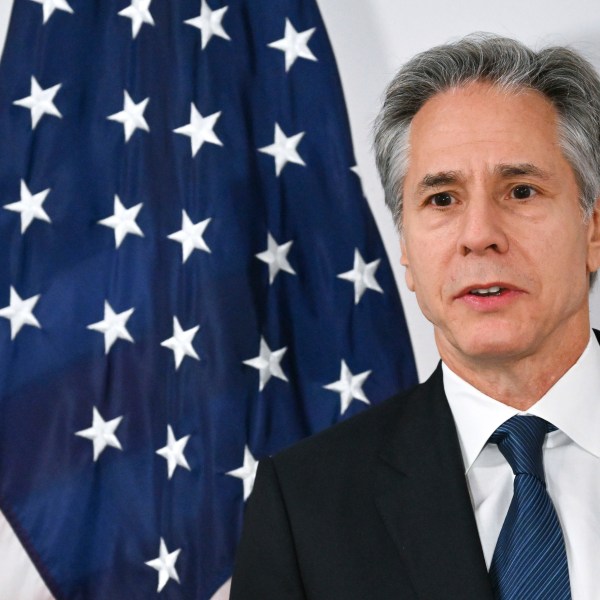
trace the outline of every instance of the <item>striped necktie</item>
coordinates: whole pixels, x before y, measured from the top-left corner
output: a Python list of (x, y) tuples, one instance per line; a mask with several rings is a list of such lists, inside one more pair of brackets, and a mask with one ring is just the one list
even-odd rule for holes
[(542, 460), (542, 447), (546, 434), (556, 428), (539, 417), (517, 415), (502, 424), (490, 438), (490, 443), (496, 443), (515, 474), (513, 497), (496, 545), (490, 569), (490, 576), (496, 600), (571, 600), (567, 559), (562, 532), (553, 504), (547, 492)]

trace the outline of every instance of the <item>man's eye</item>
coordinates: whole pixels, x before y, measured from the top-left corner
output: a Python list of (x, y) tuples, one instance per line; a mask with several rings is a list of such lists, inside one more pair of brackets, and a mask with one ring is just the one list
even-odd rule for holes
[(536, 192), (531, 186), (525, 185), (518, 185), (512, 189), (511, 196), (516, 199), (521, 200), (530, 198), (536, 194)]
[(453, 202), (453, 197), (448, 193), (439, 193), (432, 195), (429, 199), (429, 204), (435, 207), (446, 207), (450, 206)]

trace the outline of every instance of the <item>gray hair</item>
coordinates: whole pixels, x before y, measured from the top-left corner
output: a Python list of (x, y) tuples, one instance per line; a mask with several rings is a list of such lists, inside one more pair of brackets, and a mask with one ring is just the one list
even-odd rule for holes
[(453, 43), (435, 47), (414, 57), (400, 69), (386, 90), (383, 105), (374, 126), (374, 145), (378, 170), (385, 190), (386, 203), (391, 210), (398, 227), (402, 228), (403, 186), (408, 166), (410, 148), (409, 138), (412, 119), (424, 104), (435, 95), (449, 89), (464, 86), (477, 81), (487, 82), (507, 91), (529, 89), (539, 91), (552, 103), (558, 114), (558, 131), (560, 144), (565, 157), (573, 169), (579, 186), (581, 208), (586, 221), (591, 215), (600, 192), (600, 80), (593, 66), (579, 54), (565, 47), (551, 47), (535, 52), (517, 41), (489, 34), (473, 34)]

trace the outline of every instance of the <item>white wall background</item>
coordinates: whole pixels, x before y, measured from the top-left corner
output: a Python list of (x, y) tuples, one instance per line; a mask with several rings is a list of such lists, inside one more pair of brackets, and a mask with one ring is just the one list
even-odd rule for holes
[[(425, 378), (433, 369), (438, 359), (431, 328), (421, 315), (413, 296), (406, 288), (399, 263), (398, 240), (383, 200), (370, 149), (370, 127), (378, 109), (382, 91), (397, 68), (406, 60), (417, 52), (474, 31), (488, 31), (516, 38), (534, 47), (552, 44), (567, 44), (579, 49), (600, 69), (600, 4), (595, 0), (505, 0), (499, 2), (487, 2), (480, 0), (462, 0), (456, 3), (445, 0), (318, 0), (335, 52), (344, 88), (353, 133), (356, 156), (363, 178), (363, 186), (382, 234), (398, 283), (410, 331), (420, 379)], [(25, 586), (26, 572), (30, 567), (24, 554), (8, 534), (7, 526), (0, 515), (0, 600), (35, 600), (49, 597), (46, 591), (35, 592), (35, 577), (31, 589)], [(0, 0), (0, 54), (2, 49), (9, 16), (13, 0)], [(592, 325), (600, 327), (600, 286), (592, 297)], [(10, 589), (7, 577), (17, 575), (18, 587)], [(77, 3), (88, 0), (71, 0), (70, 5), (77, 11)]]

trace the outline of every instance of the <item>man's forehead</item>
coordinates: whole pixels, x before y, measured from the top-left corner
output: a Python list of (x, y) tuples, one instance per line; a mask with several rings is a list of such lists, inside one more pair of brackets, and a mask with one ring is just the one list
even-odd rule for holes
[(526, 98), (542, 100), (548, 107), (553, 107), (552, 102), (541, 92), (537, 90), (526, 86), (510, 85), (503, 85), (483, 79), (463, 82), (463, 83), (442, 89), (428, 98), (421, 106), (416, 114), (418, 114), (426, 107), (434, 104), (450, 102), (466, 97), (480, 97), (484, 103), (489, 98), (503, 97), (508, 100), (516, 98)]
[(524, 174), (540, 175), (551, 170), (551, 166), (562, 154), (559, 142), (557, 113), (552, 104), (540, 93), (532, 90), (516, 91), (502, 89), (486, 84), (478, 83), (441, 92), (424, 104), (414, 117), (409, 134), (409, 171), (418, 163), (419, 179), (428, 176), (430, 184), (432, 178), (456, 178), (459, 171), (465, 171), (470, 161), (494, 174), (504, 176)]
[(550, 100), (539, 91), (523, 87), (503, 87), (483, 81), (476, 81), (443, 90), (437, 93), (427, 100), (416, 113), (412, 121), (411, 130), (418, 129), (423, 122), (427, 122), (434, 118), (439, 122), (451, 122), (464, 111), (480, 110), (493, 107), (488, 117), (493, 121), (495, 117), (508, 116), (513, 112), (513, 107), (517, 104), (523, 107), (527, 107), (549, 123), (555, 123), (558, 113)]

